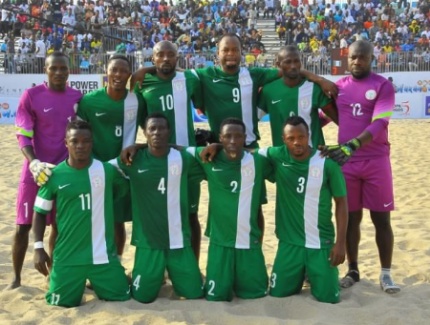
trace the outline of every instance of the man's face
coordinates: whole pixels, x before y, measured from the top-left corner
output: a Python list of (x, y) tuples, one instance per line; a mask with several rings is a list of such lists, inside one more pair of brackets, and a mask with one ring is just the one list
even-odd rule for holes
[(297, 52), (283, 52), (279, 55), (278, 56), (277, 61), (277, 65), (282, 71), (284, 78), (289, 79), (296, 79), (300, 77), (300, 73), (301, 65), (300, 58)]
[(309, 148), (308, 145), (309, 138), (309, 134), (304, 124), (300, 124), (296, 126), (290, 125), (285, 125), (283, 132), (283, 141), (287, 148), (293, 158), (297, 159), (301, 159), (305, 158)]
[(55, 90), (64, 90), (66, 86), (69, 74), (69, 70), (68, 61), (67, 57), (51, 57), (47, 59), (45, 67), (45, 71), (47, 75), (49, 87)]
[(239, 157), (242, 152), (246, 139), (246, 135), (241, 125), (233, 124), (227, 124), (222, 127), (220, 135), (220, 141), (223, 146), (224, 151), (228, 157), (233, 158)]
[(356, 45), (350, 45), (348, 56), (348, 66), (349, 70), (354, 78), (361, 79), (367, 76), (371, 71), (371, 65), (373, 57), (372, 53), (364, 46)]
[(177, 61), (177, 53), (176, 49), (173, 44), (169, 43), (163, 43), (159, 45), (158, 44), (154, 47), (153, 54), (153, 62), (158, 72), (162, 74), (167, 76), (172, 74), (175, 72)]
[(92, 144), (93, 146), (92, 138), (92, 134), (90, 130), (86, 129), (71, 129), (66, 133), (65, 144), (69, 154), (69, 158), (77, 162), (89, 162), (91, 158), (92, 152)]
[(122, 59), (115, 59), (110, 62), (108, 66), (107, 73), (108, 87), (116, 91), (120, 91), (125, 89), (129, 78), (131, 74), (130, 68), (128, 62)]
[(168, 141), (170, 133), (169, 127), (166, 119), (162, 118), (150, 118), (147, 122), (146, 127), (144, 131), (144, 134), (147, 139), (148, 145), (150, 148), (159, 149), (166, 148), (168, 145)]
[(239, 41), (236, 37), (226, 36), (221, 41), (218, 47), (218, 55), (221, 67), (223, 71), (228, 72), (235, 72), (239, 69), (241, 60), (241, 46)]

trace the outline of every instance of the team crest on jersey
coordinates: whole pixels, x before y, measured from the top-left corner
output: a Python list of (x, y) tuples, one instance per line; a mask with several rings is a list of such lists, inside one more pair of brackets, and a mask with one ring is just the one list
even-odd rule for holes
[(132, 121), (136, 120), (137, 114), (137, 109), (132, 109), (134, 110), (130, 110), (126, 111), (125, 117), (127, 121)]
[(98, 176), (96, 176), (91, 179), (91, 184), (93, 188), (97, 188), (103, 185), (102, 182), (102, 178)]
[(175, 91), (184, 91), (185, 89), (185, 84), (183, 80), (176, 80), (178, 81), (173, 81), (172, 86)]
[(239, 83), (242, 85), (248, 85), (252, 84), (252, 79), (248, 76), (241, 76), (239, 79)]
[(366, 90), (365, 97), (368, 100), (373, 100), (375, 99), (377, 94), (375, 90), (371, 89), (367, 91)]
[(169, 171), (171, 175), (179, 175), (180, 173), (180, 168), (178, 164), (173, 164), (169, 167)]
[(253, 177), (254, 175), (254, 169), (250, 167), (242, 167), (242, 175), (244, 175), (246, 177)]
[(322, 172), (321, 168), (320, 168), (316, 166), (310, 166), (309, 173), (310, 177), (315, 178), (320, 178), (322, 173)]
[(299, 108), (302, 110), (309, 108), (311, 101), (310, 97), (308, 96), (304, 97), (299, 100)]

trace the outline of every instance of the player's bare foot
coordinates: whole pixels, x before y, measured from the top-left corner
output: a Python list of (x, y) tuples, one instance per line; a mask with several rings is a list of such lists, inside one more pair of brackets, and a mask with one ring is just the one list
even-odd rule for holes
[(10, 290), (15, 289), (21, 286), (20, 280), (15, 279), (14, 281), (7, 286), (4, 290)]

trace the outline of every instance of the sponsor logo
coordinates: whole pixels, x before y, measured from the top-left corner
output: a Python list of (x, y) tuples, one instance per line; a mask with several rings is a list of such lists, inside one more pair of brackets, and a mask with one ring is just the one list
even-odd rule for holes
[(66, 185), (62, 185), (58, 186), (59, 191), (60, 190), (72, 184), (64, 184)]
[(282, 166), (286, 167), (290, 167), (293, 165), (287, 164), (286, 165), (283, 161)]
[(105, 115), (107, 113), (95, 113), (95, 116), (98, 117)]
[(221, 79), (213, 79), (213, 83), (217, 83), (223, 80)]
[(394, 109), (393, 107), (393, 112), (397, 112), (401, 115), (409, 115), (410, 113), (410, 105), (409, 101), (403, 101), (399, 104), (395, 104)]
[(50, 107), (52, 108), (45, 108), (42, 110), (46, 113), (52, 110), (54, 108)]
[(138, 169), (138, 173), (143, 173), (148, 171), (150, 169)]
[(277, 101), (272, 100), (272, 104), (275, 104), (281, 101), (282, 100), (275, 100)]
[(214, 167), (212, 167), (212, 171), (217, 172), (219, 171), (223, 171), (223, 169), (218, 169)]
[(384, 203), (383, 205), (385, 208), (390, 206), (390, 204), (391, 206), (393, 202), (388, 202), (390, 203)]

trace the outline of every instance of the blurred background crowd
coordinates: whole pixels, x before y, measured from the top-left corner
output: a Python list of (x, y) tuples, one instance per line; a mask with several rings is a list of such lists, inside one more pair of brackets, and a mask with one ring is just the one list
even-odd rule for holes
[(273, 56), (283, 44), (296, 44), (302, 53), (302, 62), (309, 67), (331, 67), (331, 50), (345, 51), (350, 43), (361, 38), (373, 42), (375, 55), (374, 67), (378, 72), (430, 70), (430, 52), (429, 48), (430, 28), (429, 0), (290, 0), (211, 0), (171, 0), (165, 1), (149, 0), (101, 0), (95, 1), (81, 0), (2, 0), (1, 7), (0, 37), (1, 57), (1, 73), (42, 73), (44, 58), (53, 51), (64, 51), (70, 56), (71, 73), (103, 73), (106, 57), (113, 52), (126, 53), (132, 60), (134, 68), (151, 64), (152, 48), (159, 40), (169, 40), (177, 44), (181, 59), (179, 64), (183, 67), (201, 67), (216, 64), (216, 46), (218, 38), (225, 33), (237, 33), (243, 41), (243, 64), (250, 66), (267, 66), (273, 64)]

